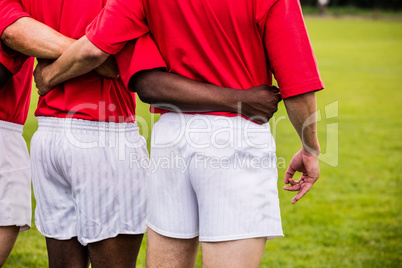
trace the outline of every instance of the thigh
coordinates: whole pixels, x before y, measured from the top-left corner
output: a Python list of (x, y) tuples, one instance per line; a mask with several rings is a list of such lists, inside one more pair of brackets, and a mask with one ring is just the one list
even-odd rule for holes
[(46, 242), (48, 254), (49, 264), (49, 268), (69, 268), (73, 267), (80, 268), (87, 268), (89, 265), (89, 256), (87, 247), (81, 245), (77, 238), (73, 236), (73, 238), (66, 240), (59, 240), (51, 238), (46, 238)]
[(116, 237), (107, 239), (100, 241), (94, 243), (88, 244), (89, 254), (90, 254), (91, 266), (94, 268), (112, 267), (115, 268), (124, 268), (135, 267), (137, 258), (143, 237), (142, 233), (141, 235), (119, 235)]
[(194, 267), (199, 247), (198, 238), (184, 239), (177, 239), (164, 236), (161, 235), (148, 228), (147, 235), (147, 267), (151, 268), (154, 267), (173, 267), (171, 268), (182, 267), (184, 268), (189, 267)]
[(203, 267), (207, 268), (214, 267), (242, 268), (246, 267), (250, 268), (255, 267), (259, 267), (264, 251), (266, 242), (266, 238), (253, 238), (249, 239), (238, 240), (222, 242), (201, 242)]
[(8, 257), (14, 245), (18, 235), (20, 228), (21, 227), (15, 226), (1, 226), (0, 229), (0, 266), (1, 268)]

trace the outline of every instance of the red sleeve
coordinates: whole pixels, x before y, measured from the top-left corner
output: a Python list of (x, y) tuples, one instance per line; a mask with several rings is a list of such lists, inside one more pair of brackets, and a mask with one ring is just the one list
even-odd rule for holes
[(260, 12), (262, 18), (257, 17), (257, 21), (260, 33), (263, 39), (266, 50), (270, 68), (278, 83), (283, 98), (286, 98), (317, 90), (323, 89), (324, 86), (320, 77), (315, 57), (309, 38), (302, 14), (300, 4), (298, 0), (280, 0), (274, 1), (264, 0), (268, 3), (266, 11)]
[(12, 56), (6, 53), (0, 45), (0, 61), (4, 66), (6, 68), (14, 75), (18, 73), (21, 69), (26, 61), (29, 57), (22, 54), (17, 54)]
[(109, 54), (116, 54), (125, 46), (126, 42), (138, 38), (150, 31), (146, 22), (144, 7), (142, 0), (109, 0), (102, 11), (88, 27), (86, 33), (87, 38), (96, 46), (100, 49)]
[(5, 28), (6, 28), (11, 24), (20, 18), (25, 17), (29, 17), (30, 15), (24, 11), (19, 0), (1, 0), (0, 3), (0, 35), (2, 34)]
[[(20, 18), (25, 17), (29, 17), (30, 15), (24, 11), (19, 0), (1, 0), (0, 3), (0, 37), (3, 32), (5, 28), (6, 28)], [(2, 46), (0, 46), (0, 61), (11, 73), (15, 74), (19, 72), (28, 57), (22, 54), (16, 53), (12, 55), (6, 53)]]
[(123, 50), (119, 52), (116, 56), (116, 60), (119, 68), (120, 75), (127, 89), (129, 82), (133, 75), (140, 71), (153, 69), (158, 68), (167, 68), (158, 48), (151, 35), (149, 33), (144, 36), (138, 39), (136, 42), (134, 41), (127, 43)]

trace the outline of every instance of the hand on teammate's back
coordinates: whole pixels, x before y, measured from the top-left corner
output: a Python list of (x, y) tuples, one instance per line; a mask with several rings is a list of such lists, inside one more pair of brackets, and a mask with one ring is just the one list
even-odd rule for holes
[(250, 119), (256, 122), (263, 123), (267, 123), (274, 114), (278, 109), (278, 104), (281, 100), (281, 96), (279, 90), (276, 86), (260, 85), (243, 91), (244, 95), (242, 101), (241, 109), (240, 113)]
[(51, 89), (45, 81), (43, 72), (44, 68), (50, 64), (51, 64), (51, 61), (49, 60), (42, 59), (38, 59), (38, 64), (37, 64), (33, 74), (34, 74), (34, 79), (36, 86), (38, 94), (42, 96), (46, 95)]
[[(45, 80), (43, 71), (45, 67), (52, 63), (51, 61), (42, 59), (38, 59), (38, 63), (34, 71), (34, 78), (39, 95), (44, 96), (51, 91), (51, 88)], [(99, 75), (105, 78), (112, 79), (117, 79), (119, 76), (119, 71), (114, 56), (110, 56), (102, 65), (95, 69), (95, 72)]]
[[(292, 191), (298, 191), (297, 195), (292, 199), (292, 204), (294, 204), (304, 196), (312, 187), (314, 183), (318, 180), (319, 176), (319, 170), (318, 155), (312, 154), (306, 151), (307, 150), (303, 148), (294, 155), (292, 159), (286, 172), (284, 180), (285, 184), (290, 184), (283, 187), (285, 190)], [(293, 177), (296, 171), (303, 173), (298, 181), (294, 181)]]

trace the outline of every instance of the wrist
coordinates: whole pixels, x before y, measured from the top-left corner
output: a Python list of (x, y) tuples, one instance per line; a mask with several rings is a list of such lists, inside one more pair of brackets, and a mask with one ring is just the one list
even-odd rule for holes
[(318, 157), (320, 153), (320, 148), (319, 144), (316, 145), (311, 147), (305, 144), (303, 144), (301, 151), (303, 155), (310, 156), (317, 158), (319, 158)]
[(49, 66), (45, 66), (47, 67), (44, 67), (42, 71), (43, 77), (43, 81), (44, 85), (48, 88), (52, 88), (56, 86), (57, 85), (53, 85), (52, 80), (50, 74)]
[(232, 89), (229, 90), (231, 91), (230, 93), (231, 99), (229, 108), (232, 110), (231, 112), (239, 114), (243, 114), (243, 106), (246, 101), (246, 95), (244, 90)]

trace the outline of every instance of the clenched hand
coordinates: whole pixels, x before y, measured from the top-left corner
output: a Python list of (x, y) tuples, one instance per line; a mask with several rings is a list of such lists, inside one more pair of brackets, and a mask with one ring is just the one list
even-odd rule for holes
[(281, 96), (277, 87), (265, 85), (254, 87), (247, 90), (242, 91), (243, 96), (241, 102), (241, 107), (239, 112), (251, 120), (256, 122), (263, 123), (267, 123), (269, 120), (278, 109), (278, 104), (281, 100)]
[(52, 63), (50, 62), (52, 61), (43, 59), (38, 59), (38, 63), (34, 71), (34, 80), (36, 84), (38, 94), (42, 96), (46, 95), (52, 89), (45, 80), (44, 71), (45, 67)]

